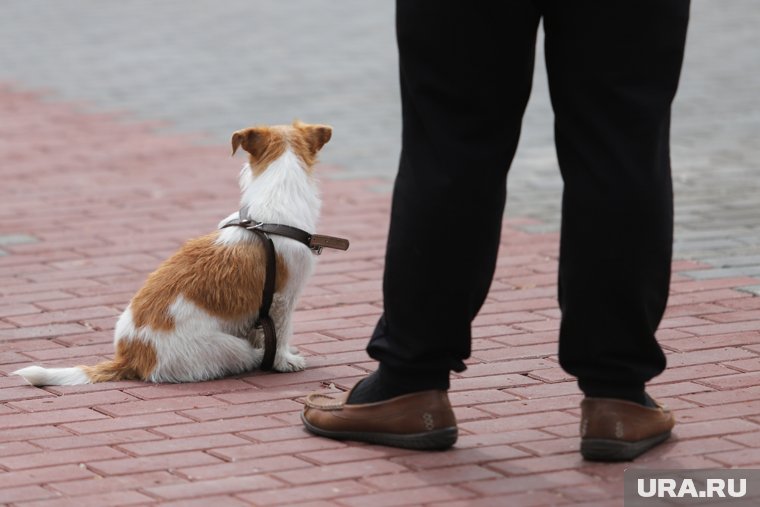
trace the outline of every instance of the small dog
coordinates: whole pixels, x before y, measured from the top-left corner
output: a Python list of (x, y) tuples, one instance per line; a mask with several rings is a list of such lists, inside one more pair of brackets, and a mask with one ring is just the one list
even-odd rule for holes
[[(244, 337), (256, 320), (261, 303), (266, 269), (266, 257), (262, 241), (254, 233), (239, 227), (230, 227), (189, 241), (152, 273), (121, 315), (115, 327), (115, 358), (97, 365), (66, 368), (47, 368), (32, 366), (15, 371), (33, 385), (73, 385), (119, 380), (139, 380), (161, 383), (193, 382), (208, 380), (252, 370), (260, 366), (263, 355), (263, 339), (259, 330), (253, 347)], [(232, 135), (232, 155), (241, 147), (250, 155), (240, 174), (241, 209), (249, 211), (249, 217), (240, 217), (236, 211), (220, 223), (220, 227), (237, 218), (285, 224), (312, 232), (315, 228), (321, 204), (313, 171), (317, 153), (331, 138), (331, 126), (309, 125), (296, 121), (291, 125), (246, 128)], [(299, 295), (313, 269), (314, 257), (309, 247), (289, 238), (272, 236), (276, 249), (276, 281), (271, 313), (278, 336), (273, 368), (281, 373), (305, 369), (305, 360), (287, 345), (292, 334), (291, 318)]]

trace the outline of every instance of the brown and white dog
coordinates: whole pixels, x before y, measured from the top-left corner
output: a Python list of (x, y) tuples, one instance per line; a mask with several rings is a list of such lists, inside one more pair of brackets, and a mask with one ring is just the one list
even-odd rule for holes
[[(151, 274), (120, 317), (115, 328), (115, 358), (97, 365), (60, 368), (26, 367), (15, 372), (34, 385), (68, 385), (130, 379), (154, 382), (191, 382), (208, 380), (252, 370), (261, 365), (264, 344), (257, 348), (242, 338), (256, 319), (262, 300), (266, 261), (263, 245), (256, 235), (240, 227), (229, 227), (188, 242)], [(240, 173), (241, 209), (248, 209), (250, 219), (293, 226), (308, 231), (315, 230), (321, 204), (313, 171), (317, 153), (331, 137), (331, 128), (323, 125), (308, 125), (296, 121), (292, 125), (248, 128), (235, 132), (232, 137), (232, 154), (240, 147), (249, 153), (249, 160)], [(290, 349), (288, 343), (292, 333), (291, 318), (299, 295), (314, 266), (314, 257), (308, 246), (286, 237), (272, 236), (277, 251), (277, 276), (271, 314), (277, 330), (278, 340), (273, 368), (281, 373), (305, 369), (305, 359)], [(221, 222), (220, 226), (238, 217), (236, 212)]]

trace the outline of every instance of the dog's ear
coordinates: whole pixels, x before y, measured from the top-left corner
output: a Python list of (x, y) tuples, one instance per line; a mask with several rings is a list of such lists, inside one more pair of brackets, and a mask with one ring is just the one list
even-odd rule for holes
[(242, 147), (247, 152), (255, 157), (260, 157), (266, 148), (269, 141), (270, 133), (267, 128), (260, 128), (255, 127), (239, 130), (233, 133), (231, 140), (232, 150), (233, 157), (238, 148)]
[(233, 133), (231, 140), (232, 147), (232, 151), (231, 155), (234, 156), (237, 150), (240, 146), (241, 145), (243, 136), (240, 131), (237, 131)]
[(302, 133), (304, 139), (312, 155), (314, 155), (331, 139), (332, 131), (332, 127), (325, 125), (308, 125), (297, 120), (293, 122), (293, 126)]

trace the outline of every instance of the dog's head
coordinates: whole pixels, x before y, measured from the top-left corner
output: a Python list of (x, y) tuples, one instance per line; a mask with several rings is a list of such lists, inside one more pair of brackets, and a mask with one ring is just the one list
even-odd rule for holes
[(316, 161), (317, 154), (330, 139), (332, 134), (332, 127), (324, 125), (314, 125), (306, 124), (296, 120), (290, 125), (266, 126), (251, 127), (234, 132), (231, 140), (233, 156), (240, 147), (249, 154), (249, 161), (251, 169), (255, 175), (262, 173), (271, 163), (279, 158), (289, 149), (303, 162), (305, 170), (310, 172)]

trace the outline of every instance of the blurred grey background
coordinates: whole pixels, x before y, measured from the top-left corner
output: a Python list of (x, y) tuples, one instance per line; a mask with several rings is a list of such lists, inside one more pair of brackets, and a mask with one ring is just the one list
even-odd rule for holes
[[(157, 0), (102, 1), (94, 0), (5, 0), (0, 3), (0, 80), (22, 89), (45, 90), (48, 100), (76, 101), (93, 111), (124, 111), (125, 118), (165, 121), (164, 129), (199, 134), (198, 143), (227, 143), (232, 131), (252, 123), (283, 123), (295, 118), (334, 125), (334, 138), (322, 155), (322, 161), (344, 169), (334, 177), (381, 177), (390, 183), (395, 173), (399, 149), (400, 126), (393, 2), (337, 0)], [(760, 21), (759, 0), (694, 0), (684, 71), (675, 107), (672, 135), (677, 211), (676, 254), (696, 258), (720, 267), (713, 276), (760, 273)], [(518, 154), (510, 173), (508, 214), (538, 218), (541, 222), (526, 228), (538, 231), (558, 229), (561, 183), (554, 154), (551, 113), (540, 39), (535, 81)]]

